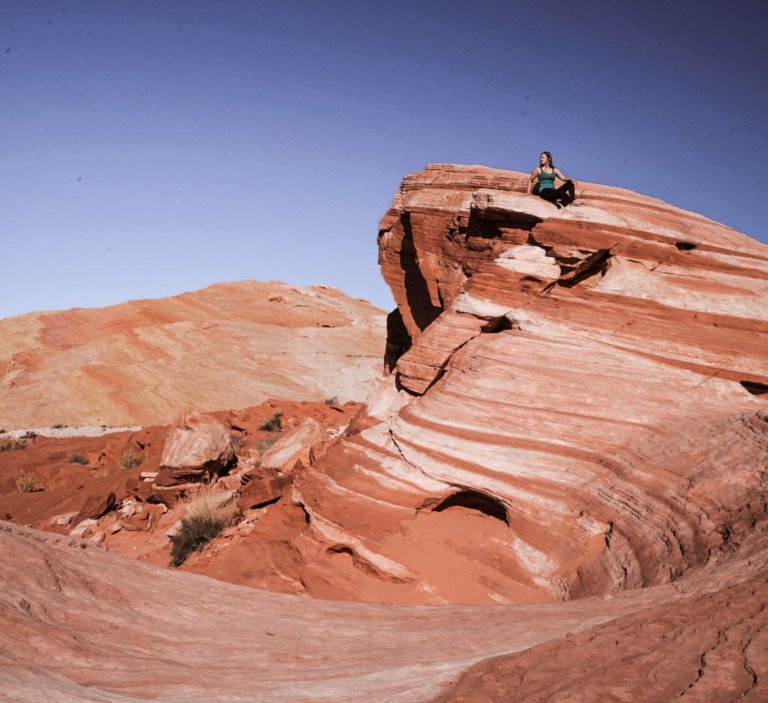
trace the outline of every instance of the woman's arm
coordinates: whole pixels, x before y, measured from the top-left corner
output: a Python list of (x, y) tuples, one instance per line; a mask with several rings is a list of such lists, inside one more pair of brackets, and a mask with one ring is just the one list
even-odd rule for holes
[(554, 171), (556, 177), (563, 181), (571, 180), (575, 185), (576, 181), (572, 179), (568, 179), (558, 168), (555, 168)]
[(540, 169), (537, 166), (531, 173), (529, 180), (529, 193), (531, 192), (532, 188), (537, 180), (538, 182)]

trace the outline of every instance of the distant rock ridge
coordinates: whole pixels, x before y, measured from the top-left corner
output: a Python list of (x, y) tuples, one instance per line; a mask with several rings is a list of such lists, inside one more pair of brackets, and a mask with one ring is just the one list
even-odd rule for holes
[(270, 398), (363, 400), (380, 373), (384, 331), (384, 315), (367, 301), (351, 299), (332, 286), (300, 287), (277, 282), (244, 281), (218, 284), (202, 290), (162, 299), (133, 301), (109, 307), (22, 315), (0, 320), (0, 428), (10, 430), (59, 425), (144, 425), (169, 423), (181, 410), (200, 411), (251, 406)]
[(349, 598), (364, 593), (383, 600), (435, 602), (511, 602), (567, 599), (653, 585), (676, 579), (692, 567), (727, 559), (766, 524), (768, 469), (768, 247), (706, 218), (619, 188), (580, 182), (575, 205), (562, 210), (526, 192), (528, 175), (481, 167), (439, 164), (406, 177), (379, 229), (379, 259), (399, 308), (389, 316), (386, 361), (391, 373), (337, 446), (295, 481), (295, 495), (306, 511), (315, 541), (328, 546), (327, 557), (314, 565)]

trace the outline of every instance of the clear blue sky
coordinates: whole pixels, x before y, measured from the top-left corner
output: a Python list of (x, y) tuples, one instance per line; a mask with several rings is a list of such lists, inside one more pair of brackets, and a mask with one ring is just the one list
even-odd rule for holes
[(297, 284), (327, 283), (390, 310), (393, 303), (377, 267), (376, 230), (403, 175), (432, 162), (474, 163), (525, 171), (535, 167), (540, 150), (551, 150), (563, 171), (576, 178), (627, 187), (703, 214), (766, 241), (768, 126), (768, 5), (756, 0), (658, 2), (385, 0), (175, 1), (111, 0), (66, 2), (1, 0), (0, 12), (0, 236), (3, 245), (0, 317), (36, 310), (105, 305), (129, 299), (165, 296), (227, 280), (278, 279)]

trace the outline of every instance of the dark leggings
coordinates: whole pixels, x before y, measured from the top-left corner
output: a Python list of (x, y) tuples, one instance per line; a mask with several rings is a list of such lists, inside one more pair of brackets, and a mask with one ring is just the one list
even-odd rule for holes
[(561, 201), (562, 206), (566, 206), (572, 203), (575, 198), (575, 188), (572, 181), (568, 180), (564, 184), (557, 188), (540, 190), (538, 194), (541, 198), (558, 205), (558, 200)]

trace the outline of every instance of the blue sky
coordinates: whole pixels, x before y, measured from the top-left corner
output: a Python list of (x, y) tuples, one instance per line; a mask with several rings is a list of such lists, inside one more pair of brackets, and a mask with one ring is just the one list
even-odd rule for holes
[(475, 164), (530, 171), (542, 149), (551, 150), (562, 170), (575, 178), (627, 187), (695, 211), (768, 242), (763, 168), (768, 152), (768, 8), (760, 1), (598, 2), (399, 1), (98, 1), (64, 2), (3, 0), (0, 4), (0, 226), (4, 264), (0, 281), (0, 317), (36, 310), (108, 305), (130, 299), (171, 295), (221, 281), (278, 279), (297, 284), (332, 284), (389, 310), (394, 305), (377, 267), (376, 227), (404, 175), (436, 161)]

